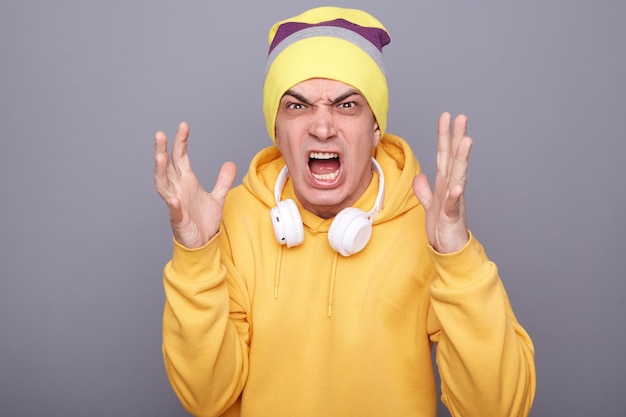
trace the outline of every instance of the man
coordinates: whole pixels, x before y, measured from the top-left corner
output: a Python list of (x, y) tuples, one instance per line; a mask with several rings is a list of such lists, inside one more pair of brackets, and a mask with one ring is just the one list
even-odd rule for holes
[(167, 205), (174, 237), (174, 253), (164, 272), (166, 300), (163, 322), (163, 355), (170, 382), (186, 409), (197, 416), (436, 416), (437, 398), (430, 346), (435, 344), (444, 402), (454, 416), (527, 416), (535, 391), (534, 352), (530, 338), (516, 320), (496, 268), (467, 228), (463, 194), (472, 139), (466, 136), (466, 117), (441, 114), (438, 130), (437, 176), (432, 191), (407, 142), (386, 132), (388, 97), (381, 49), (390, 39), (381, 23), (363, 11), (322, 6), (276, 24), (270, 31), (270, 49), (263, 94), (266, 125), (275, 144), (255, 155), (242, 184), (230, 190), (235, 178), (235, 164), (224, 163), (212, 192), (205, 193), (191, 169), (187, 153), (188, 125), (181, 123), (175, 136), (170, 163), (165, 135), (158, 131), (155, 137), (155, 185)]

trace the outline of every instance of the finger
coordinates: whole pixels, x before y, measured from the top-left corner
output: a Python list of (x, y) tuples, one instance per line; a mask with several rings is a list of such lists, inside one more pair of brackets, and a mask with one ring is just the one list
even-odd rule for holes
[(168, 207), (168, 214), (172, 225), (175, 225), (181, 223), (183, 219), (183, 215), (182, 206), (180, 201), (177, 197), (172, 197), (167, 201)]
[(463, 192), (461, 186), (457, 186), (452, 188), (445, 201), (444, 208), (445, 213), (447, 218), (454, 220), (458, 219), (460, 216), (462, 196)]
[(466, 136), (461, 139), (455, 154), (450, 175), (448, 182), (448, 197), (445, 204), (446, 212), (449, 216), (459, 216), (459, 210), (463, 207), (461, 205), (466, 184), (469, 164), (469, 156), (471, 151), (472, 141), (470, 137)]
[(467, 175), (469, 163), (469, 158), (473, 142), (469, 136), (465, 136), (460, 142), (456, 150), (452, 164), (448, 183), (450, 188), (460, 185), (464, 186), (467, 179)]
[(425, 210), (428, 210), (432, 202), (433, 194), (426, 175), (420, 172), (413, 180), (412, 184), (414, 193), (416, 197), (423, 206)]
[(166, 194), (169, 184), (167, 173), (169, 164), (169, 158), (167, 150), (167, 137), (161, 130), (155, 133), (154, 149), (155, 169), (155, 188), (161, 197), (165, 199), (167, 198)]
[(181, 122), (179, 125), (175, 135), (174, 142), (172, 146), (172, 163), (176, 172), (180, 175), (189, 172), (191, 169), (188, 154), (188, 148), (189, 126), (187, 122)]
[(437, 174), (447, 176), (450, 156), (450, 113), (445, 112), (440, 115), (437, 133), (438, 138), (437, 159)]
[(156, 172), (158, 168), (160, 172), (163, 169), (160, 169), (163, 161), (162, 156), (167, 157), (167, 138), (163, 131), (159, 131), (155, 133), (154, 140), (154, 146), (155, 168)]
[(213, 189), (212, 194), (216, 199), (222, 202), (233, 184), (236, 176), (236, 165), (232, 162), (225, 162), (222, 166), (219, 173), (217, 178), (216, 183)]
[(451, 140), (450, 157), (453, 158), (455, 157), (458, 147), (460, 143), (467, 134), (467, 116), (463, 114), (456, 116), (453, 123), (453, 130), (451, 136)]

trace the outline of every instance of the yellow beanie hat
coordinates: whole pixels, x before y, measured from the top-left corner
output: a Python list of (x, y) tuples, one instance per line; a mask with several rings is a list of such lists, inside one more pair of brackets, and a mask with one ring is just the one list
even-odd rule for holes
[(268, 40), (270, 45), (263, 89), (263, 108), (268, 134), (275, 142), (275, 120), (281, 98), (286, 91), (298, 83), (313, 78), (325, 78), (339, 81), (358, 89), (366, 99), (372, 110), (382, 134), (386, 127), (388, 104), (388, 89), (381, 48), (390, 42), (389, 34), (381, 23), (371, 15), (361, 10), (332, 7), (320, 7), (312, 9), (292, 18), (278, 22), (270, 29)]

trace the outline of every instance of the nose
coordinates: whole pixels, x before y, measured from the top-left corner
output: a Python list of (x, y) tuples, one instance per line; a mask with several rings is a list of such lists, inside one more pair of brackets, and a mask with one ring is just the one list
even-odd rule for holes
[(334, 138), (337, 134), (334, 117), (331, 107), (326, 105), (321, 105), (316, 107), (315, 111), (313, 113), (309, 130), (310, 134), (320, 140), (326, 140)]

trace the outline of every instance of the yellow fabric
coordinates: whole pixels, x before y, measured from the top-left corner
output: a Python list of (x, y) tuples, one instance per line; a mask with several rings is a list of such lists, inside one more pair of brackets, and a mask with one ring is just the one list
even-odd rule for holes
[[(447, 255), (436, 254), (428, 244), (424, 231), (424, 212), (414, 197), (410, 184), (419, 167), (406, 142), (387, 133), (374, 152), (385, 174), (385, 203), (374, 224), (372, 239), (362, 252), (346, 258), (337, 255), (328, 245), (327, 232), (332, 219), (324, 220), (300, 208), (305, 229), (304, 244), (288, 249), (276, 243), (268, 211), (274, 205), (273, 184), (284, 162), (274, 146), (262, 151), (254, 158), (243, 184), (228, 193), (221, 232), (203, 248), (192, 251), (175, 244), (173, 256), (163, 271), (166, 299), (163, 321), (163, 352), (168, 379), (187, 410), (197, 416), (230, 416), (253, 417), (436, 416), (437, 395), (431, 356), (432, 343), (437, 343), (437, 362), (441, 373), (443, 400), (454, 416), (527, 416), (536, 390), (532, 342), (515, 317), (496, 268), (474, 236), (460, 252)], [(372, 207), (378, 188), (374, 182), (355, 206), (368, 211)], [(334, 277), (332, 318), (327, 315), (332, 273)], [(282, 198), (293, 197), (293, 188), (289, 180)], [(279, 275), (278, 299), (274, 286)]]
[[(388, 90), (386, 77), (377, 64), (369, 55), (356, 45), (343, 39), (319, 36), (300, 40), (286, 48), (272, 63), (266, 75), (263, 91), (263, 108), (268, 134), (275, 142), (275, 120), (280, 99), (287, 90), (300, 82), (313, 78), (326, 78), (341, 81), (359, 90), (367, 100), (383, 133), (386, 129), (388, 105)], [(370, 15), (360, 10), (331, 7), (322, 7), (310, 10), (296, 17), (279, 22), (270, 29), (268, 42), (271, 44), (279, 26), (285, 22), (319, 23), (341, 18), (364, 27), (374, 27), (387, 31), (380, 22)]]
[(385, 30), (383, 24), (370, 14), (363, 10), (328, 6), (323, 6), (308, 10), (296, 16), (280, 21), (273, 25), (269, 32), (268, 41), (271, 44), (280, 25), (287, 22), (297, 22), (313, 24), (342, 18), (363, 27), (370, 27), (379, 28)]

